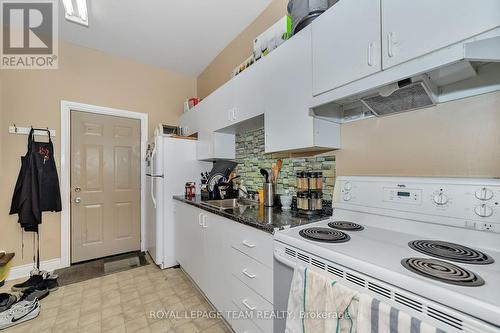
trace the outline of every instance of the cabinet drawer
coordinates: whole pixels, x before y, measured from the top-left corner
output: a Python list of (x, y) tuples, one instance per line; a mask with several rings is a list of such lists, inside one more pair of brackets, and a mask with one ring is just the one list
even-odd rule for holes
[(234, 276), (270, 302), (273, 303), (273, 271), (269, 268), (261, 263), (235, 249), (232, 249), (231, 272)]
[(263, 331), (256, 326), (250, 319), (234, 319), (232, 322), (232, 327), (235, 332), (236, 333), (263, 333)]
[(232, 301), (240, 310), (250, 314), (250, 317), (255, 324), (264, 332), (269, 333), (273, 332), (273, 321), (270, 317), (273, 310), (273, 305), (252, 290), (238, 279), (233, 276), (231, 285), (232, 297)]
[(232, 246), (256, 260), (271, 268), (273, 267), (273, 238), (269, 233), (249, 227), (242, 225), (234, 229), (234, 233), (231, 238)]

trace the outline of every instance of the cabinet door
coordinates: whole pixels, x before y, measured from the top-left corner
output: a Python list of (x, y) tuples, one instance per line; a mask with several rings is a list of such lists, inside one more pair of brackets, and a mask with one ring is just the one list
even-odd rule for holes
[(464, 0), (460, 1), (452, 0), (421, 0), (417, 1), (403, 0), (382, 0), (382, 19), (383, 68), (385, 69), (455, 43), (494, 28), (500, 26), (500, 0)]
[(176, 232), (176, 244), (177, 254), (176, 254), (178, 261), (183, 268), (198, 285), (203, 277), (203, 269), (201, 266), (203, 263), (203, 237), (201, 221), (201, 210), (197, 209), (186, 204), (180, 204), (176, 206), (176, 218), (175, 222)]
[(200, 160), (206, 160), (213, 159), (214, 153), (213, 136), (213, 132), (207, 130), (203, 130), (198, 132), (197, 148), (197, 159)]
[(201, 116), (203, 129), (207, 130), (214, 131), (230, 126), (233, 121), (234, 98), (232, 82), (230, 80), (213, 92), (203, 100), (204, 106), (203, 115)]
[(230, 280), (230, 252), (231, 250), (230, 241), (227, 237), (230, 232), (231, 228), (234, 224), (234, 222), (213, 214), (206, 213), (203, 221), (204, 237), (204, 277), (206, 280), (204, 284), (204, 292), (211, 302), (220, 311), (228, 311), (231, 300), (227, 292)]
[[(313, 94), (317, 95), (377, 72), (381, 70), (380, 47), (380, 0), (358, 0), (356, 1), (340, 1), (323, 14), (312, 24), (312, 36)], [(395, 0), (402, 2), (407, 1)]]
[(197, 151), (197, 159), (200, 160), (228, 159), (235, 159), (235, 135), (233, 134), (207, 131), (203, 130), (203, 131), (198, 132)]
[(283, 151), (303, 148), (312, 146), (313, 119), (309, 114), (309, 103), (312, 97), (311, 72), (311, 34), (310, 25), (272, 52), (271, 54), (261, 59), (258, 64), (266, 74), (263, 92), (263, 96), (265, 111), (265, 152), (271, 152)]
[(230, 111), (231, 113), (232, 123), (238, 123), (258, 116), (264, 113), (264, 106), (262, 98), (262, 82), (264, 74), (259, 63), (256, 63), (234, 78), (229, 82), (233, 87), (234, 108)]
[(197, 104), (197, 106), (186, 112), (182, 114), (177, 125), (182, 128), (184, 132), (184, 135), (188, 136), (198, 132), (200, 123), (200, 118), (202, 106)]

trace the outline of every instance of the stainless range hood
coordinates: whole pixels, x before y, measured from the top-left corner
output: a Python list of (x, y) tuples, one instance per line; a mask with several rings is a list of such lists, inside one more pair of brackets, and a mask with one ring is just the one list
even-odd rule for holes
[[(319, 118), (341, 123), (353, 121), (375, 116), (385, 116), (432, 106), (436, 104), (500, 90), (500, 30), (498, 33), (488, 38), (466, 42), (456, 45), (457, 52), (448, 58), (442, 56), (440, 65), (431, 68), (419, 67), (414, 64), (404, 63), (389, 70), (382, 71), (355, 83), (351, 92), (347, 87), (326, 93), (314, 99), (313, 114)], [(397, 77), (406, 74), (405, 78)]]

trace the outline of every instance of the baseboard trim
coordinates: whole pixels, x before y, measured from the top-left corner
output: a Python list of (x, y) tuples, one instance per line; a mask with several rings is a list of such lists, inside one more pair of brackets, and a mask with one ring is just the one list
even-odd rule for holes
[[(22, 265), (11, 268), (7, 281), (28, 277), (33, 269), (33, 264), (25, 264), (27, 265)], [(48, 260), (40, 262), (40, 269), (47, 271), (52, 271), (63, 267), (61, 263), (61, 258), (57, 258), (55, 259)]]

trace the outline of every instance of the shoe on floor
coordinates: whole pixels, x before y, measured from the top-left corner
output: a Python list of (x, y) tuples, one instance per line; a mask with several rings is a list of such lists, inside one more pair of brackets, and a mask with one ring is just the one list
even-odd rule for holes
[(26, 300), (29, 301), (35, 301), (36, 299), (41, 300), (46, 297), (49, 293), (49, 289), (43, 284), (45, 283), (42, 283), (37, 286), (33, 287), (31, 287), (22, 291), (22, 295), (20, 299), (20, 301)]
[(43, 275), (31, 275), (29, 279), (21, 283), (16, 284), (11, 287), (12, 291), (23, 291), (31, 287), (35, 287), (44, 281)]
[(47, 288), (50, 292), (56, 291), (59, 287), (58, 281), (57, 279), (57, 275), (54, 277), (50, 276), (45, 278), (41, 284)]
[(17, 297), (14, 295), (6, 293), (1, 293), (0, 296), (0, 313), (5, 311), (11, 308), (12, 305), (16, 302), (17, 302)]
[(16, 303), (8, 310), (0, 313), (0, 330), (5, 329), (37, 317), (40, 311), (40, 304), (38, 300), (33, 301), (21, 301)]

